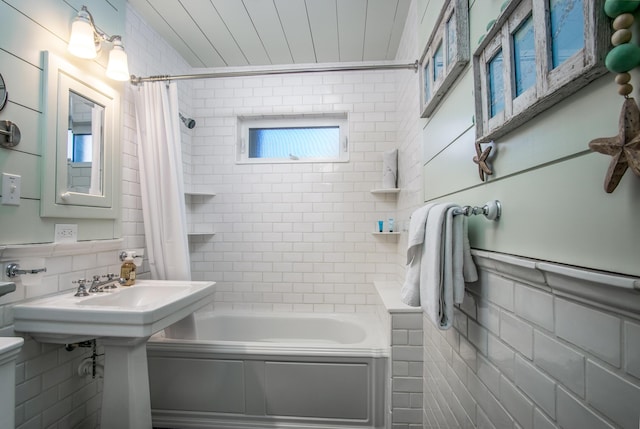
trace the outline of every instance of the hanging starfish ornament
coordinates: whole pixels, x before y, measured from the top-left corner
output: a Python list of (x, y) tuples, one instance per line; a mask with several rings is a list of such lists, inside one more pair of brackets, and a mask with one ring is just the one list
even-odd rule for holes
[(478, 170), (480, 178), (484, 183), (485, 179), (485, 175), (492, 175), (493, 172), (487, 163), (487, 159), (492, 149), (492, 146), (489, 146), (483, 151), (480, 144), (476, 142), (475, 144), (476, 156), (473, 157), (473, 162), (478, 165)]
[(612, 156), (613, 158), (609, 166), (605, 179), (604, 188), (607, 193), (612, 193), (618, 185), (628, 167), (638, 176), (640, 176), (640, 110), (633, 98), (625, 98), (619, 121), (619, 132), (617, 136), (611, 137), (596, 138), (589, 143), (589, 148), (594, 151), (604, 154)]

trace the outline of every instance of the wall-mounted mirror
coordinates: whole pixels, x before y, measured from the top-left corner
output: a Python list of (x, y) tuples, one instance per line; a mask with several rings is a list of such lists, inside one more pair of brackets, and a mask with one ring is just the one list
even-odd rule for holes
[(5, 82), (1, 74), (0, 75), (0, 111), (4, 108), (8, 100), (8, 93)]
[(48, 217), (83, 218), (117, 218), (119, 214), (120, 163), (119, 138), (119, 93), (101, 80), (67, 63), (48, 52), (43, 52), (44, 67), (43, 92), (44, 117), (43, 144), (44, 167), (42, 185), (41, 216)]
[(69, 118), (67, 148), (67, 191), (95, 195), (102, 195), (104, 149), (103, 140), (105, 107), (73, 91), (69, 91)]

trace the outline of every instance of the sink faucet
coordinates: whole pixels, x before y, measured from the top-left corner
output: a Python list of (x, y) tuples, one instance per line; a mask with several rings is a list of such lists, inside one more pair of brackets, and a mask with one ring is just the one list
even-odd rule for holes
[[(117, 288), (114, 281), (116, 274), (110, 273), (102, 276), (98, 275), (94, 275), (89, 292), (90, 293), (104, 292), (105, 289), (110, 289)], [(99, 281), (101, 277), (106, 277), (107, 279), (103, 281)]]
[(72, 281), (72, 283), (74, 283), (78, 284), (78, 287), (76, 292), (73, 296), (80, 297), (88, 296), (89, 294), (86, 289), (86, 280), (84, 279), (80, 279), (76, 281)]

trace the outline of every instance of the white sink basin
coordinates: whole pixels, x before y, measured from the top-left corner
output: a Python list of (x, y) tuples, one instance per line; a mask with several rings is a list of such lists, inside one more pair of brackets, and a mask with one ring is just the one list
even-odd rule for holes
[(71, 343), (99, 338), (104, 348), (104, 376), (102, 400), (101, 428), (133, 428), (152, 429), (146, 348), (146, 340), (155, 333), (191, 315), (196, 310), (212, 302), (214, 297), (214, 282), (139, 280), (134, 286), (118, 288), (114, 291), (97, 293), (87, 297), (74, 297), (72, 291), (14, 306), (14, 330), (27, 333), (40, 342)]
[(129, 287), (114, 293), (102, 293), (79, 301), (76, 305), (85, 306), (112, 307), (117, 307), (125, 309), (137, 309), (151, 307), (173, 299), (188, 292), (189, 288), (184, 286), (165, 286), (157, 287), (145, 285), (139, 285), (135, 287)]
[(148, 337), (187, 316), (203, 306), (213, 302), (214, 282), (138, 280), (135, 286), (121, 287), (111, 292), (103, 292), (84, 297), (75, 297), (71, 291), (14, 306), (14, 330), (21, 332), (27, 332), (38, 341), (45, 342), (67, 344), (97, 338), (117, 338), (121, 337), (138, 338)]

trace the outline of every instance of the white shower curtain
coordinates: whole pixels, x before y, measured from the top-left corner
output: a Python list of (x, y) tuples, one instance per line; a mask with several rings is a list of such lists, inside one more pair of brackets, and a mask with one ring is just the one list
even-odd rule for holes
[(183, 174), (179, 122), (177, 87), (175, 82), (146, 82), (134, 89), (138, 139), (138, 152), (140, 171), (143, 216), (148, 258), (153, 279), (164, 280), (191, 280), (185, 208)]

